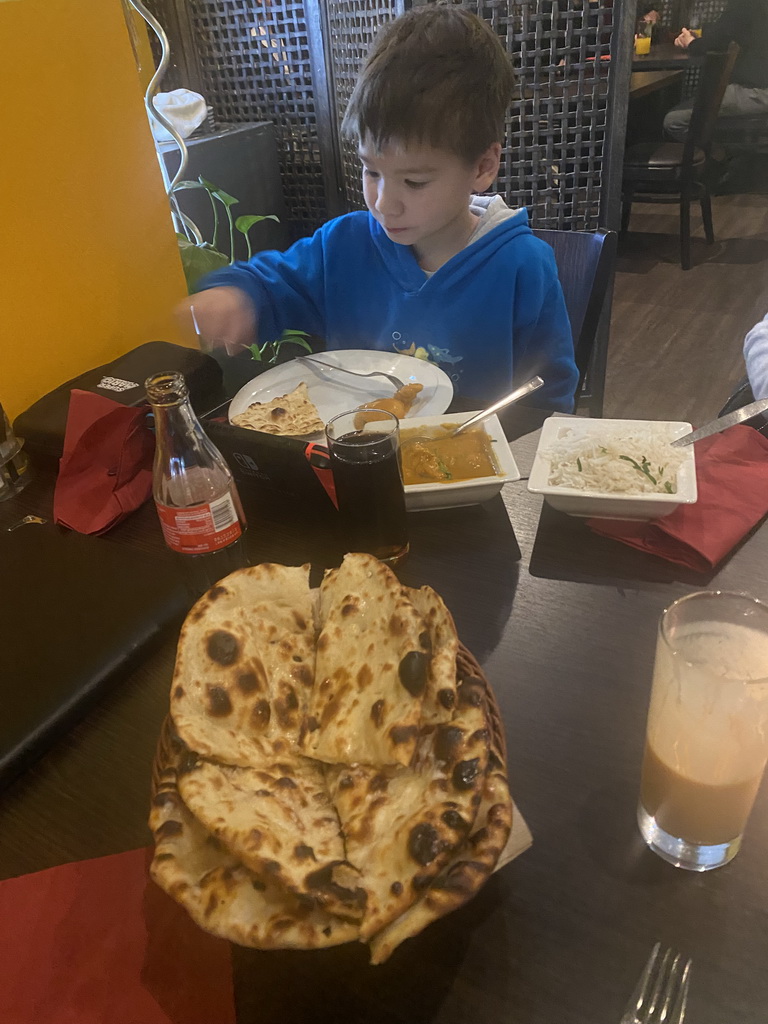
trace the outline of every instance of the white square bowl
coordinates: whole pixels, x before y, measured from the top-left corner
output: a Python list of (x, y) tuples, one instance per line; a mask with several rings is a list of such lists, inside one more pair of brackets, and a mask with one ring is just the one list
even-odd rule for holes
[[(499, 472), (494, 475), (452, 482), (410, 484), (405, 486), (406, 507), (410, 510), (440, 509), (481, 503), (495, 496), (506, 482), (520, 480), (520, 474), (497, 416), (495, 414), (478, 425), (484, 429), (489, 437)], [(474, 416), (476, 411), (425, 417), (409, 417), (401, 423), (401, 432), (412, 431), (441, 425), (457, 426)]]
[(697, 490), (694, 445), (684, 447), (685, 459), (677, 473), (677, 492), (673, 494), (657, 493), (625, 495), (557, 486), (549, 484), (550, 462), (546, 453), (557, 440), (570, 434), (575, 437), (615, 434), (618, 430), (629, 432), (646, 430), (650, 427), (665, 427), (671, 442), (692, 430), (691, 425), (685, 422), (612, 419), (595, 419), (553, 416), (547, 419), (543, 425), (534, 463), (529, 477), (528, 490), (533, 493), (541, 494), (552, 507), (576, 517), (645, 521), (666, 516), (681, 504), (691, 504), (697, 502)]

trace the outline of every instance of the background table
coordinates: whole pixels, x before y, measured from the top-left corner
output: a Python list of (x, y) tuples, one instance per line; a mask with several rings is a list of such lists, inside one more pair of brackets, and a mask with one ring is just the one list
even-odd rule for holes
[[(593, 535), (582, 522), (543, 508), (521, 481), (483, 507), (411, 515), (411, 553), (399, 572), (404, 584), (435, 586), (454, 614), (461, 638), (480, 660), (498, 696), (507, 731), (511, 790), (534, 835), (533, 847), (493, 878), (475, 900), (400, 948), (386, 965), (371, 969), (361, 945), (308, 953), (234, 953), (241, 1024), (439, 1024), (599, 1024), (617, 1021), (654, 941), (660, 940), (694, 956), (694, 969), (688, 1017), (692, 1024), (751, 1024), (764, 1021), (768, 997), (768, 809), (763, 788), (740, 855), (725, 868), (705, 876), (676, 870), (646, 850), (636, 828), (635, 812), (658, 615), (676, 597), (702, 587), (744, 590), (768, 600), (768, 530), (759, 528), (718, 572), (700, 576)], [(169, 635), (164, 647), (151, 655), (63, 740), (0, 797), (0, 875), (7, 876), (145, 845), (150, 768), (157, 734), (167, 707), (175, 639)], [(328, 564), (337, 556), (328, 520), (270, 502), (264, 495), (247, 497), (253, 559)], [(99, 543), (131, 543), (164, 555), (154, 510), (147, 506)], [(41, 479), (0, 510), (0, 529), (30, 508), (49, 509), (49, 489)], [(512, 446), (525, 476), (535, 449), (536, 435), (522, 437)]]
[(678, 48), (672, 42), (652, 45), (649, 53), (641, 56), (633, 55), (631, 67), (633, 71), (653, 71), (683, 69), (688, 65), (700, 63), (702, 58), (691, 57), (687, 49)]

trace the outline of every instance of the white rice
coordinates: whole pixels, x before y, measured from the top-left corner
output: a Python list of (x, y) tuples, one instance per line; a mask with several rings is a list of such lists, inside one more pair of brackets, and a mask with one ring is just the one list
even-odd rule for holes
[(614, 494), (677, 493), (677, 471), (685, 459), (684, 450), (671, 447), (667, 427), (650, 427), (642, 431), (631, 434), (619, 431), (585, 434), (578, 430), (569, 431), (542, 453), (550, 461), (549, 485)]

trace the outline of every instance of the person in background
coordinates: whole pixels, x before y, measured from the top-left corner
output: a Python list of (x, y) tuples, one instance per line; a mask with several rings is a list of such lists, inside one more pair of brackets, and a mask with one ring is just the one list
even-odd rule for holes
[(552, 249), (532, 234), (525, 209), (510, 209), (500, 195), (484, 196), (498, 174), (506, 113), (514, 87), (514, 73), (508, 56), (490, 25), (462, 7), (436, 4), (411, 10), (385, 27), (379, 34), (352, 95), (342, 130), (357, 140), (363, 169), (363, 191), (367, 209), (336, 218), (283, 253), (266, 251), (205, 278), (198, 293), (182, 305), (180, 315), (190, 321), (192, 309), (202, 338), (229, 351), (278, 339), (284, 330), (301, 330), (324, 339), (328, 350), (364, 348), (417, 354), (442, 366), (452, 379), (457, 397), (479, 408), (537, 373), (547, 382), (536, 394), (535, 405), (570, 412), (578, 379), (570, 326)]
[[(702, 37), (698, 38), (687, 28), (683, 28), (674, 43), (677, 47), (687, 49), (692, 55), (702, 55), (709, 51), (725, 51), (733, 40), (740, 46), (740, 52), (733, 70), (731, 82), (726, 89), (719, 113), (720, 117), (764, 114), (768, 117), (768, 0), (729, 0), (726, 9), (716, 22), (704, 27)], [(664, 133), (671, 141), (684, 141), (689, 127), (694, 97), (689, 97), (668, 112), (664, 120)]]
[(658, 42), (661, 31), (660, 14), (660, 0), (646, 0), (638, 5), (638, 15), (637, 30), (636, 34), (647, 34), (650, 26), (650, 32), (653, 45)]
[(768, 313), (765, 318), (752, 328), (745, 338), (744, 347), (744, 355), (749, 381), (755, 400), (768, 398)]

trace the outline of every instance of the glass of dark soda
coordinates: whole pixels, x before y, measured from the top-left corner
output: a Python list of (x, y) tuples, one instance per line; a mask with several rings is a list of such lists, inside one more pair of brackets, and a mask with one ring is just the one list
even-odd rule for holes
[(326, 425), (326, 436), (346, 551), (370, 553), (388, 564), (396, 564), (409, 551), (405, 499), (399, 457), (399, 420), (391, 413), (376, 409), (376, 419), (368, 420), (371, 411), (356, 410), (334, 416)]

